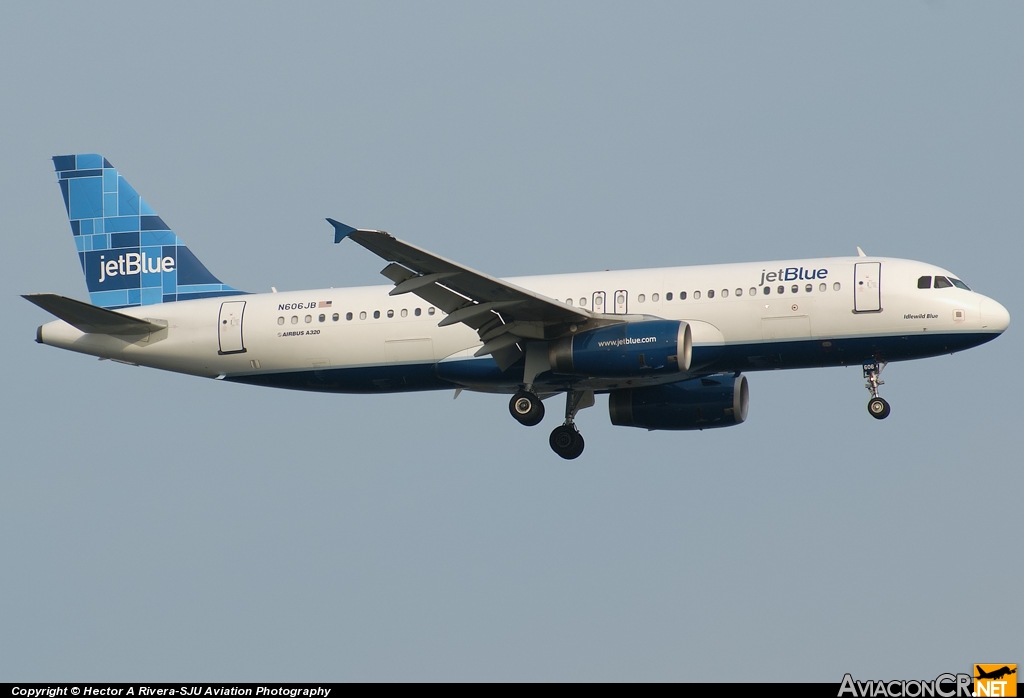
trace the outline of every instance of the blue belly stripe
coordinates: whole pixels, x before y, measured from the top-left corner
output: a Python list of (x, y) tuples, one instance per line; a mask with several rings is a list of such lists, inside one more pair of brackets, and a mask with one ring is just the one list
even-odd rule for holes
[[(694, 364), (709, 362), (701, 372), (706, 375), (729, 372), (858, 365), (868, 360), (901, 361), (941, 355), (963, 350), (991, 341), (999, 333), (957, 333), (765, 342), (708, 347), (694, 346)], [(225, 377), (230, 381), (255, 385), (321, 392), (356, 393), (390, 393), (452, 389), (462, 384), (491, 387), (497, 391), (513, 390), (523, 377), (522, 361), (502, 372), (490, 357), (430, 363), (311, 369), (283, 372), (264, 372)], [(538, 377), (537, 384), (543, 385), (545, 376), (552, 377), (552, 383), (561, 387), (566, 380), (556, 380), (550, 373)]]

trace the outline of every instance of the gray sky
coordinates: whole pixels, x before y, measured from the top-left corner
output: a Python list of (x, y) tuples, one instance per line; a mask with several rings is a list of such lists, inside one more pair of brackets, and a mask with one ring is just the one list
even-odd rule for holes
[[(1024, 227), (1024, 7), (1007, 3), (540, 3), (76, 4), (39, 2), (8, 7), (0, 24), (0, 129), (6, 165), (0, 172), (8, 253), (2, 256), (4, 460), (0, 472), (0, 680), (328, 680), (357, 679), (839, 680), (847, 670), (859, 678), (929, 678), (979, 662), (1024, 662), (1020, 596), (1021, 392), (1021, 234)], [(222, 281), (252, 291), (382, 283), (380, 260), (353, 244), (334, 245), (326, 216), (382, 230), (495, 275), (847, 255), (859, 245), (872, 254), (919, 259), (944, 266), (1008, 307), (1015, 323), (1001, 339), (966, 353), (888, 367), (883, 394), (894, 407), (885, 423), (870, 418), (859, 368), (750, 374), (752, 406), (745, 425), (701, 433), (649, 433), (610, 426), (605, 398), (579, 416), (588, 447), (580, 461), (562, 462), (547, 447), (552, 417), (533, 430), (511, 420), (504, 397), (451, 392), (384, 396), (317, 395), (225, 384), (120, 365), (33, 344), (34, 329), (49, 317), (17, 294), (42, 291), (87, 298), (49, 156), (76, 152), (102, 152)]]

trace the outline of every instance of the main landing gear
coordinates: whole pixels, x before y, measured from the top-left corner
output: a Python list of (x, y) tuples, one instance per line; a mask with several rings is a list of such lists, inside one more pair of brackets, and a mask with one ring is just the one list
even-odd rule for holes
[(545, 412), (544, 406), (540, 398), (536, 394), (521, 390), (514, 395), (510, 401), (509, 406), (510, 413), (518, 422), (526, 426), (534, 426), (540, 423), (544, 416)]
[[(595, 402), (593, 390), (574, 390), (570, 389), (566, 394), (565, 422), (553, 430), (548, 441), (553, 451), (561, 457), (568, 460), (574, 459), (580, 456), (585, 448), (584, 440), (573, 420), (580, 409), (592, 406)], [(525, 426), (535, 426), (543, 419), (545, 412), (543, 403), (536, 394), (528, 390), (520, 390), (511, 399), (509, 405), (510, 412), (515, 419)]]
[(582, 391), (569, 389), (566, 396), (565, 422), (553, 430), (549, 439), (549, 444), (555, 453), (566, 460), (571, 460), (580, 456), (584, 450), (585, 442), (574, 422), (575, 416), (579, 410), (594, 405), (594, 391)]
[(880, 362), (868, 362), (863, 364), (863, 374), (867, 382), (865, 387), (868, 389), (872, 396), (868, 403), (868, 411), (871, 416), (879, 420), (884, 419), (889, 416), (891, 409), (887, 401), (882, 398), (878, 395), (878, 388), (885, 383), (879, 377), (887, 362), (882, 361)]

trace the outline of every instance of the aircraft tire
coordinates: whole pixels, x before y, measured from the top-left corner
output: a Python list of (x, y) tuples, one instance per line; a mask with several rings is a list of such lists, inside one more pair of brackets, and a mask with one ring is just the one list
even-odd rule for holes
[(868, 404), (868, 410), (872, 417), (881, 420), (889, 416), (891, 409), (887, 401), (879, 397), (875, 397), (870, 400)]
[(521, 424), (525, 426), (534, 426), (540, 423), (544, 417), (545, 411), (543, 403), (536, 395), (523, 391), (518, 391), (511, 399), (509, 405), (510, 414)]
[(549, 443), (553, 451), (563, 459), (570, 460), (577, 458), (582, 454), (585, 444), (584, 439), (574, 425), (570, 424), (563, 424), (553, 430), (549, 439)]

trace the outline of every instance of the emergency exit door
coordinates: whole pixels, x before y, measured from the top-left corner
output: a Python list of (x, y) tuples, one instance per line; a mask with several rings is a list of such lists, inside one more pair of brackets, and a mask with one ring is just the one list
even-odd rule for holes
[(880, 262), (864, 262), (855, 264), (854, 305), (854, 312), (881, 312), (880, 291)]
[(627, 314), (628, 302), (628, 294), (626, 290), (616, 290), (614, 296), (614, 314)]
[(242, 323), (244, 308), (246, 303), (241, 301), (222, 302), (220, 310), (218, 326), (219, 332), (219, 354), (241, 353), (246, 351), (243, 344)]

